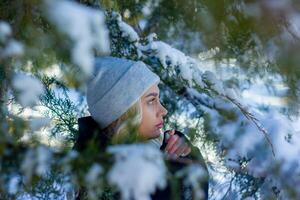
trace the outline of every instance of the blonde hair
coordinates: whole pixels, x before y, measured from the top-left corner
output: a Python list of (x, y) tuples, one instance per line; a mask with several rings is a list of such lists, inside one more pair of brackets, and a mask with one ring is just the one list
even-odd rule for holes
[(141, 123), (142, 119), (142, 112), (141, 101), (140, 99), (132, 105), (128, 110), (117, 119), (110, 124), (109, 126), (102, 130), (103, 134), (104, 134), (110, 139), (112, 143), (121, 143), (126, 142), (128, 138), (129, 140), (133, 138), (136, 139), (138, 136), (138, 129)]

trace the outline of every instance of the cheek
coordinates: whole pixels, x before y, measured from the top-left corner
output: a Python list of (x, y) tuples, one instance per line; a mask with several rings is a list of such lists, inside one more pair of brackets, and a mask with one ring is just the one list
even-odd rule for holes
[(155, 111), (154, 113), (153, 109), (150, 109), (146, 107), (142, 107), (144, 108), (142, 114), (141, 128), (142, 130), (140, 131), (145, 132), (150, 132), (155, 130), (156, 120), (155, 115)]
[(151, 126), (154, 122), (155, 117), (154, 113), (151, 109), (147, 108), (143, 110), (142, 119), (142, 123), (146, 126)]

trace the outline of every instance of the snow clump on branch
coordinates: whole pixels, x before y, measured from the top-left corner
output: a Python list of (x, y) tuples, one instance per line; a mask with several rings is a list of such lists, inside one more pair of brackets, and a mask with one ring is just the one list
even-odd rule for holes
[(46, 2), (47, 10), (49, 19), (57, 26), (58, 30), (65, 34), (74, 42), (74, 46), (71, 52), (71, 59), (74, 64), (79, 66), (86, 75), (90, 75), (92, 73), (94, 64), (94, 54), (93, 50), (97, 50), (100, 54), (107, 54), (110, 52), (110, 48), (107, 27), (106, 29), (105, 23), (105, 19), (104, 15), (101, 11), (90, 8), (71, 1), (64, 1), (50, 0)]
[(163, 160), (163, 156), (159, 149), (156, 148), (149, 144), (135, 144), (133, 145), (124, 145), (112, 146), (108, 148), (108, 152), (115, 155), (116, 160), (108, 175), (108, 179), (110, 183), (116, 185), (120, 189), (122, 196), (122, 200), (128, 200), (133, 198), (143, 200), (151, 200), (150, 195), (155, 192), (156, 188), (164, 189), (166, 185), (166, 167)]

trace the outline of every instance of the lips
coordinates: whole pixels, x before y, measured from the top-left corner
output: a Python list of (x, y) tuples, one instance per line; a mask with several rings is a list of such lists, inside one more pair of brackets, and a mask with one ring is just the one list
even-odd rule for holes
[(158, 124), (157, 123), (156, 127), (159, 128), (159, 129), (163, 127), (164, 123), (162, 122)]

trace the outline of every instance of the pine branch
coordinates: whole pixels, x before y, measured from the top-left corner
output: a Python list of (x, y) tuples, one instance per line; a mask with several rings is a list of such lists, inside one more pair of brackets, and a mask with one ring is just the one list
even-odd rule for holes
[(244, 108), (244, 106), (235, 99), (234, 99), (227, 95), (226, 95), (223, 97), (227, 99), (231, 102), (238, 107), (245, 117), (253, 123), (257, 128), (264, 136), (266, 140), (269, 144), (270, 145), (273, 156), (275, 157), (275, 153), (273, 145), (270, 138), (269, 139), (269, 134), (265, 128), (260, 124), (258, 119), (251, 113)]
[[(109, 14), (111, 15), (107, 15), (108, 21), (108, 26), (111, 32), (119, 30), (119, 35), (111, 35), (113, 41), (118, 39), (118, 46), (123, 46), (129, 45), (131, 49), (136, 47), (136, 52), (139, 52), (139, 59), (145, 62), (152, 67), (152, 71), (153, 70), (161, 77), (162, 81), (175, 91), (179, 96), (182, 96), (182, 91), (186, 91), (187, 89), (186, 85), (190, 85), (189, 80), (185, 80), (180, 73), (179, 65), (189, 65), (194, 71), (194, 73), (198, 73), (199, 69), (196, 62), (191, 58), (185, 55), (178, 50), (173, 48), (166, 44), (163, 44), (165, 48), (175, 52), (170, 52), (170, 54), (175, 53), (187, 60), (186, 63), (173, 63), (171, 59), (172, 55), (168, 55), (166, 52), (164, 63), (163, 64), (159, 54), (156, 50), (157, 47), (152, 47), (159, 45), (159, 42), (155, 43), (155, 35), (150, 35), (146, 38), (130, 43), (126, 37), (121, 34), (121, 30), (118, 23), (123, 23), (119, 16), (113, 13)], [(205, 73), (200, 75), (200, 77), (204, 84), (200, 85), (195, 80), (194, 83), (199, 88), (201, 88), (201, 92), (206, 93), (209, 97), (213, 94), (225, 100), (230, 102), (237, 107), (244, 116), (257, 127), (258, 131), (262, 133), (266, 139), (271, 148), (273, 156), (275, 157), (275, 153), (273, 145), (268, 135), (268, 133), (259, 122), (259, 120), (251, 113), (244, 109), (244, 106), (235, 99), (222, 92), (219, 91), (214, 88), (216, 83), (206, 78)], [(124, 54), (118, 48), (111, 51), (116, 55), (122, 57), (130, 57), (131, 59), (135, 59), (135, 55), (133, 58), (130, 54)], [(221, 111), (214, 105), (204, 104), (218, 111)], [(233, 112), (233, 110), (225, 110), (229, 113), (235, 113), (236, 116), (240, 115), (236, 112)], [(196, 105), (199, 103), (192, 102), (196, 99), (191, 98), (192, 104)], [(184, 66), (185, 68), (189, 68), (189, 66)], [(198, 105), (196, 108), (199, 109)], [(113, 42), (113, 47), (115, 46)], [(127, 35), (126, 33), (123, 35)]]
[[(41, 104), (49, 109), (47, 114), (50, 114), (52, 118), (57, 119), (54, 129), (52, 131), (54, 135), (60, 132), (66, 136), (66, 139), (72, 142), (76, 139), (78, 132), (77, 128), (73, 128), (77, 125), (77, 114), (78, 112), (77, 107), (69, 98), (67, 94), (67, 89), (63, 83), (59, 82), (53, 77), (49, 78), (44, 76), (42, 79), (46, 89), (45, 93), (41, 99)], [(57, 96), (51, 88), (54, 84), (63, 91), (63, 97)]]

